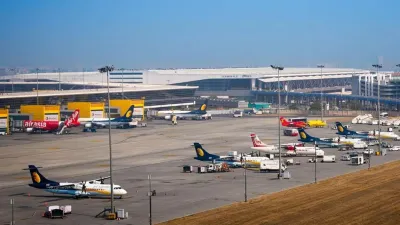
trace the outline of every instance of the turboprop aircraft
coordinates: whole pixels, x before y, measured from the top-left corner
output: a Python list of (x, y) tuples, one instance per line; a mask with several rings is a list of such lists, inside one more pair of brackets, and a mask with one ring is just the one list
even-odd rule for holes
[[(62, 194), (71, 195), (75, 197), (75, 198), (97, 196), (111, 196), (111, 184), (104, 184), (104, 180), (111, 177), (105, 177), (93, 180), (88, 181), (84, 181), (77, 183), (70, 183), (68, 182), (62, 183), (46, 179), (39, 171), (37, 167), (33, 165), (29, 165), (27, 170), (29, 170), (31, 175), (32, 180), (32, 184), (29, 184), (29, 186), (49, 192), (55, 194)], [(113, 185), (113, 195), (117, 197), (122, 198), (122, 196), (127, 194), (127, 191), (123, 189), (120, 185)]]

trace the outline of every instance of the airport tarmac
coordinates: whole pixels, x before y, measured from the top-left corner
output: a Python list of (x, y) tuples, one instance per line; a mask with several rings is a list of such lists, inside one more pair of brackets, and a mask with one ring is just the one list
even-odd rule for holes
[[(152, 187), (158, 194), (152, 198), (153, 211), (153, 223), (160, 222), (217, 207), (230, 203), (244, 200), (244, 182), (243, 169), (235, 169), (234, 172), (206, 174), (182, 173), (182, 165), (207, 165), (193, 159), (195, 152), (192, 146), (193, 142), (200, 142), (209, 153), (225, 154), (229, 151), (251, 152), (250, 133), (256, 132), (261, 140), (270, 144), (277, 144), (278, 128), (278, 120), (271, 118), (258, 118), (254, 117), (234, 118), (221, 117), (208, 121), (179, 121), (178, 126), (173, 126), (167, 121), (150, 121), (148, 127), (125, 130), (113, 130), (113, 150), (114, 182), (128, 191), (128, 195), (114, 201), (116, 208), (122, 208), (129, 213), (129, 218), (118, 222), (122, 224), (148, 224), (149, 202), (147, 195), (148, 187), (147, 175), (152, 174)], [(27, 186), (31, 181), (28, 171), (21, 170), (29, 164), (45, 167), (39, 170), (47, 178), (62, 182), (76, 182), (108, 176), (108, 159), (109, 155), (107, 130), (100, 130), (95, 133), (83, 133), (76, 129), (75, 134), (58, 136), (50, 134), (16, 134), (0, 138), (0, 224), (8, 224), (11, 219), (10, 198), (15, 199), (15, 224), (108, 224), (109, 221), (93, 217), (109, 205), (110, 199), (96, 198), (75, 200), (70, 196), (58, 196)], [(264, 194), (278, 191), (303, 184), (314, 182), (314, 164), (307, 163), (308, 157), (297, 157), (294, 161), (300, 161), (301, 165), (288, 166), (293, 178), (288, 180), (276, 180), (276, 173), (260, 173), (253, 171), (247, 172), (247, 189), (249, 198)], [(322, 179), (366, 168), (369, 165), (351, 166), (348, 162), (339, 161), (335, 163), (317, 163), (317, 179)], [(72, 205), (73, 213), (62, 220), (51, 220), (41, 217), (46, 205)], [(400, 159), (400, 152), (388, 152), (387, 156), (373, 156), (370, 165), (377, 165), (386, 162)], [(334, 137), (336, 131), (326, 128), (307, 129), (309, 134), (321, 137)], [(361, 130), (372, 130), (374, 126), (364, 125), (353, 125), (350, 129)], [(326, 154), (339, 156), (345, 153), (334, 149), (324, 149)], [(282, 143), (294, 142), (299, 138), (282, 136)]]

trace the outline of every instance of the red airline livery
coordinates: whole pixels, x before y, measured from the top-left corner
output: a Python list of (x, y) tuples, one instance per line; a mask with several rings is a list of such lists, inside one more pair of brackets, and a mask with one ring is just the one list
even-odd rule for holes
[(72, 115), (63, 122), (61, 121), (41, 121), (29, 120), (25, 120), (23, 124), (27, 132), (44, 131), (52, 132), (56, 131), (59, 135), (63, 132), (65, 128), (69, 128), (78, 126), (81, 124), (78, 122), (79, 114), (79, 108), (72, 113)]
[(304, 128), (308, 125), (305, 122), (301, 121), (291, 122), (287, 121), (284, 117), (280, 117), (281, 125), (287, 127)]

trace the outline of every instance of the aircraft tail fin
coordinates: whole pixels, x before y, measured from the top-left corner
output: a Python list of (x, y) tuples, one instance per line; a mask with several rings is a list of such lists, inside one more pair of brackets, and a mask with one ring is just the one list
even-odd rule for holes
[(49, 180), (42, 175), (39, 171), (37, 167), (33, 165), (29, 165), (28, 168), (30, 172), (33, 184), (36, 185), (41, 185), (52, 184), (57, 183), (57, 182)]
[(316, 138), (306, 133), (304, 129), (302, 128), (298, 128), (300, 138), (299, 141), (305, 142), (309, 142), (318, 141), (319, 139), (320, 138)]
[(283, 117), (280, 117), (281, 125), (283, 126), (287, 126), (288, 125), (288, 121)]
[(206, 161), (220, 158), (220, 156), (208, 153), (202, 146), (202, 145), (198, 143), (194, 143), (194, 147), (196, 152), (197, 157), (195, 157), (195, 159), (203, 161)]
[(80, 111), (81, 110), (77, 109), (71, 114), (71, 116), (65, 120), (64, 125), (68, 127), (72, 126), (73, 125), (77, 125), (79, 124), (78, 119), (79, 119)]
[(349, 133), (346, 127), (345, 127), (339, 122), (337, 122), (335, 123), (338, 131), (337, 134), (342, 135), (347, 135)]
[(253, 147), (263, 147), (268, 146), (265, 143), (260, 140), (256, 134), (252, 133), (250, 136), (253, 143)]
[(132, 121), (134, 109), (134, 105), (131, 105), (128, 109), (123, 116), (113, 119), (116, 121), (129, 121), (130, 123), (131, 119)]
[(199, 109), (191, 111), (191, 113), (200, 114), (206, 114), (206, 110), (208, 106), (208, 101), (210, 100), (206, 99), (204, 103), (199, 107)]

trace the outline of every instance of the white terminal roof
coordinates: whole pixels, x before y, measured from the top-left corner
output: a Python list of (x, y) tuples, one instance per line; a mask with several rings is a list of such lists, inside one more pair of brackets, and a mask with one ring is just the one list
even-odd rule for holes
[[(74, 95), (100, 94), (107, 93), (107, 88), (91, 89), (69, 90), (53, 91), (55, 90), (40, 90), (40, 85), (38, 93), (36, 91), (28, 92), (4, 93), (0, 93), (0, 99), (19, 98), (37, 97), (37, 93), (41, 97), (59, 96)], [(197, 89), (197, 86), (186, 86), (164, 85), (154, 85), (132, 84), (125, 84), (123, 90), (125, 92), (136, 92), (155, 91), (178, 90)], [(122, 93), (122, 87), (118, 84), (110, 84), (110, 93)]]
[[(149, 70), (149, 72), (154, 72), (160, 74), (176, 74), (181, 75), (202, 74), (207, 75), (211, 74), (226, 75), (241, 75), (245, 74), (252, 75), (274, 75), (278, 72), (270, 67), (260, 67), (258, 68), (233, 68), (211, 69), (185, 69), (163, 70)], [(316, 73), (320, 73), (321, 68), (284, 68), (284, 70), (280, 71), (280, 74), (303, 74)], [(332, 73), (345, 72), (349, 73), (354, 72), (366, 71), (366, 70), (343, 68), (322, 68), (323, 72), (328, 73)]]
[[(140, 78), (143, 84), (172, 84), (209, 79), (244, 79), (255, 78), (265, 82), (277, 82), (277, 71), (269, 67), (261, 67), (259, 68), (232, 68), (210, 69), (177, 69), (155, 70), (143, 70), (133, 71), (143, 73)], [(107, 80), (107, 76), (106, 73), (101, 73), (97, 72), (62, 72), (60, 76), (57, 72), (53, 73), (40, 73), (38, 74), (39, 79), (46, 79), (58, 81), (59, 77), (60, 77), (62, 82), (77, 82), (89, 84), (98, 83), (105, 85)], [(300, 80), (305, 80), (320, 79), (321, 68), (284, 68), (284, 70), (280, 71), (280, 77), (281, 81)], [(322, 68), (323, 79), (332, 78), (348, 78), (354, 75), (365, 74), (369, 74), (370, 70), (366, 70), (343, 68)], [(34, 73), (32, 74), (24, 74), (14, 75), (13, 77), (17, 79), (36, 79), (37, 75)], [(113, 75), (114, 80), (110, 81), (114, 83), (119, 81), (114, 79), (122, 79), (122, 75)], [(124, 71), (125, 75), (126, 79), (132, 71)], [(122, 72), (120, 71), (112, 71), (115, 72)]]

